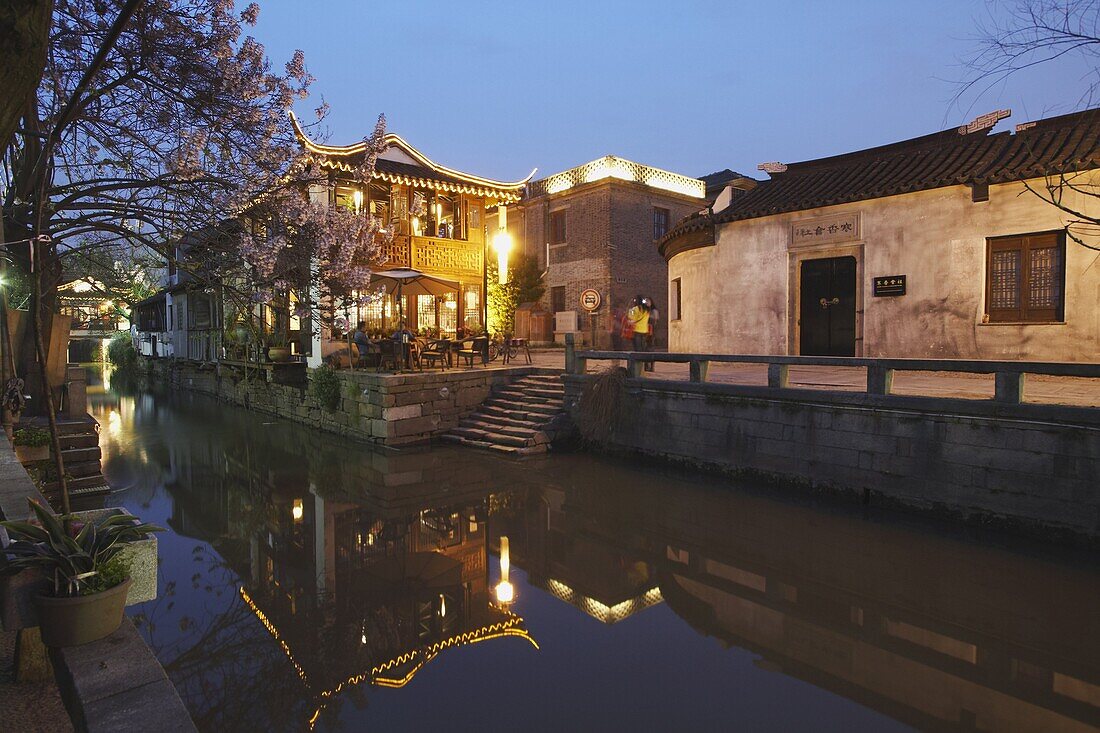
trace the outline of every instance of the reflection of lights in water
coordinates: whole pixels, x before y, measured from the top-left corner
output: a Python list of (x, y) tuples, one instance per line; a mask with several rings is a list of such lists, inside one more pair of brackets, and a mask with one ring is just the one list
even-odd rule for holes
[(501, 579), (495, 588), (496, 597), (499, 603), (504, 604), (511, 603), (514, 599), (515, 592), (513, 587), (509, 580), (510, 561), (509, 542), (507, 537), (503, 536), (500, 539), (500, 557)]
[(110, 342), (109, 339), (102, 339), (100, 345), (101, 364), (102, 386), (105, 393), (111, 391), (111, 378), (113, 370), (112, 366), (107, 358), (107, 350)]
[(121, 417), (118, 411), (113, 408), (108, 412), (107, 429), (108, 434), (112, 436), (117, 436), (120, 432), (122, 428), (121, 421)]
[(441, 593), (439, 597), (440, 599), (440, 608), (439, 612), (440, 618), (444, 618), (446, 615), (446, 611), (445, 596)]
[(304, 515), (304, 507), (301, 499), (294, 499), (292, 506), (292, 516), (295, 522), (301, 521)]

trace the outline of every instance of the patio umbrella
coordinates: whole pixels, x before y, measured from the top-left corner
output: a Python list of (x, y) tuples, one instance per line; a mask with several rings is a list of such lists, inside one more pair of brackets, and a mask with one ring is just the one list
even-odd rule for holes
[(396, 296), (399, 308), (399, 319), (404, 321), (402, 295), (429, 295), (439, 297), (459, 290), (459, 283), (431, 276), (414, 269), (394, 269), (372, 273), (370, 286), (372, 290), (382, 290), (387, 294)]

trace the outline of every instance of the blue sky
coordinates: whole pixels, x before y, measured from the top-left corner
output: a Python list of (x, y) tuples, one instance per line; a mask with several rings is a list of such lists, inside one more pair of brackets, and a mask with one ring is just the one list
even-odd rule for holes
[(972, 50), (977, 22), (999, 12), (999, 4), (976, 0), (805, 2), (666, 2), (634, 1), (393, 2), (265, 0), (254, 33), (279, 64), (301, 47), (315, 82), (314, 97), (298, 106), (301, 116), (310, 117), (321, 96), (333, 107), (327, 123), (332, 144), (351, 143), (368, 134), (379, 111), (386, 113), (391, 128), (442, 164), (492, 177), (515, 180), (537, 166), (541, 177), (609, 153), (694, 176), (728, 167), (762, 178), (755, 165), (770, 160), (792, 162), (883, 144), (962, 124), (979, 114), (1007, 106), (1014, 111), (1006, 126), (1075, 109), (1085, 85), (1085, 68), (1077, 60), (1035, 68), (959, 108), (952, 105), (956, 81), (965, 74), (959, 60)]

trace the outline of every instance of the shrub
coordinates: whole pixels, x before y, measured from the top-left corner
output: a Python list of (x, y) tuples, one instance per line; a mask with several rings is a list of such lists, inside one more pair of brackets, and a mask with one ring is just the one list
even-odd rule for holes
[(39, 447), (49, 445), (51, 441), (51, 437), (48, 430), (32, 427), (15, 430), (13, 437), (13, 441), (15, 445), (19, 445), (31, 447)]
[(311, 392), (321, 405), (328, 411), (334, 411), (341, 400), (340, 382), (335, 369), (329, 365), (324, 365), (314, 370), (311, 385)]
[(602, 444), (608, 440), (618, 418), (625, 392), (626, 370), (621, 367), (612, 366), (599, 373), (585, 388), (578, 403), (577, 424), (583, 438), (591, 443)]
[(137, 357), (129, 332), (118, 332), (110, 340), (107, 349), (107, 359), (115, 368), (120, 370), (132, 368), (136, 365)]

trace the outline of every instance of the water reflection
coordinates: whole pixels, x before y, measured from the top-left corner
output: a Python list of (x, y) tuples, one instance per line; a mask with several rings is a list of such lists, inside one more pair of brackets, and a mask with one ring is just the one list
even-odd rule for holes
[[(887, 520), (727, 490), (574, 455), (521, 464), (461, 451), (384, 454), (197, 398), (102, 395), (96, 409), (105, 427), (105, 472), (114, 485), (130, 486), (118, 499), (173, 531), (162, 539), (162, 598), (141, 609), (143, 628), (202, 729), (332, 730), (373, 724), (413, 730), (446, 721), (463, 730), (490, 713), (455, 708), (492, 704), (509, 724), (538, 730), (582, 727), (883, 729), (905, 725), (928, 730), (1088, 730), (1100, 725), (1100, 576), (1091, 557), (1044, 557), (971, 542)], [(494, 597), (500, 537), (508, 537), (516, 602), (504, 608)]]

